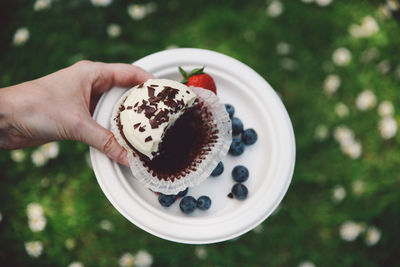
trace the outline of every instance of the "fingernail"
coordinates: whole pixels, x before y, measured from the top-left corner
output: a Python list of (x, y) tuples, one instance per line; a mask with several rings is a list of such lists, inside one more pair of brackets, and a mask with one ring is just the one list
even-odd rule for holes
[(121, 153), (120, 158), (120, 163), (128, 167), (129, 167), (129, 164), (127, 156), (127, 151), (125, 150)]

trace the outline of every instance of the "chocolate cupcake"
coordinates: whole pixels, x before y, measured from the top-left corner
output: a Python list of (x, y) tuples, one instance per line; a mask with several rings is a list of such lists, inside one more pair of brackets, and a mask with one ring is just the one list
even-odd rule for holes
[(151, 79), (146, 82), (130, 89), (117, 101), (111, 120), (111, 129), (118, 141), (128, 152), (128, 158), (133, 176), (151, 190), (167, 194), (175, 194), (187, 187), (194, 187), (207, 178), (229, 148), (231, 141), (231, 122), (224, 106), (212, 92), (200, 88), (190, 87), (175, 81), (163, 79)]

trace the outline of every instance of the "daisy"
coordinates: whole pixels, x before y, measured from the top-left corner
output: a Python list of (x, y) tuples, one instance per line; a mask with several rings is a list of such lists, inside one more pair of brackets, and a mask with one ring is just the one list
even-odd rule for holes
[(279, 55), (286, 55), (290, 53), (291, 49), (291, 48), (290, 44), (289, 44), (285, 42), (279, 42), (276, 47), (276, 50)]
[(111, 4), (112, 2), (112, 0), (91, 0), (91, 3), (95, 6), (100, 6), (105, 7)]
[(363, 194), (363, 193), (365, 189), (365, 185), (363, 181), (359, 180), (355, 180), (352, 184), (352, 189), (355, 195), (359, 195)]
[(124, 253), (120, 258), (119, 261), (119, 265), (122, 267), (130, 267), (134, 266), (134, 258), (132, 254), (128, 253)]
[(41, 241), (33, 241), (29, 242), (25, 242), (25, 249), (28, 255), (32, 257), (39, 257), (42, 253), (43, 249), (43, 245)]
[(379, 229), (373, 226), (370, 227), (369, 226), (366, 232), (365, 241), (368, 246), (372, 246), (379, 242), (381, 235), (381, 233)]
[(378, 127), (381, 135), (383, 139), (390, 139), (394, 137), (395, 137), (396, 133), (397, 133), (398, 127), (397, 123), (395, 119), (391, 117), (385, 117), (379, 122), (379, 126)]
[(43, 216), (43, 209), (41, 205), (37, 203), (33, 202), (27, 205), (27, 214), (28, 218), (34, 218), (38, 217)]
[(46, 164), (48, 159), (47, 158), (45, 154), (44, 154), (42, 150), (38, 149), (37, 149), (31, 154), (31, 158), (33, 163), (36, 167), (40, 167), (45, 165)]
[(394, 108), (393, 104), (389, 101), (384, 101), (380, 103), (378, 107), (378, 114), (382, 117), (386, 117), (393, 116), (394, 112)]
[(106, 231), (112, 231), (114, 228), (113, 224), (108, 220), (104, 220), (100, 221), (100, 228)]
[(148, 267), (152, 265), (153, 261), (153, 257), (147, 251), (143, 250), (139, 250), (134, 256), (134, 266), (141, 267)]
[(321, 124), (317, 126), (314, 133), (314, 136), (317, 141), (321, 141), (325, 140), (328, 136), (329, 131), (327, 126)]
[(350, 221), (343, 223), (340, 227), (340, 228), (339, 232), (341, 237), (344, 241), (349, 241), (347, 242), (353, 241), (358, 237), (361, 232), (362, 232), (363, 228), (361, 225), (361, 224), (353, 222), (354, 221)]
[(344, 103), (340, 102), (336, 104), (334, 109), (337, 116), (338, 115), (340, 117), (344, 117), (348, 115), (349, 114), (349, 110), (347, 106)]
[(299, 267), (315, 267), (315, 266), (312, 262), (308, 261), (303, 261), (305, 262), (301, 262), (298, 266)]
[(144, 18), (147, 15), (145, 6), (144, 5), (136, 4), (131, 4), (133, 5), (129, 5), (127, 10), (130, 17), (135, 20), (140, 20)]
[(68, 267), (84, 267), (83, 263), (79, 262), (73, 262), (69, 264)]
[(323, 86), (323, 89), (326, 94), (330, 96), (334, 94), (337, 91), (341, 84), (341, 80), (339, 76), (337, 75), (332, 74), (330, 75), (329, 75), (325, 78)]
[(271, 16), (269, 17), (273, 18), (280, 16), (283, 12), (284, 10), (284, 8), (283, 4), (279, 1), (277, 0), (273, 0), (268, 6), (266, 11), (268, 16)]
[(197, 246), (195, 249), (195, 254), (198, 259), (203, 260), (207, 258), (208, 254), (208, 253), (204, 246)]
[(38, 217), (29, 218), (29, 223), (28, 221), (29, 227), (32, 231), (33, 232), (38, 232), (43, 231), (47, 223), (47, 221), (45, 217), (43, 216), (36, 216)]
[(349, 49), (342, 47), (337, 49), (336, 49), (333, 54), (332, 57), (333, 62), (338, 66), (345, 66), (349, 64), (352, 56), (351, 57), (351, 53)]
[(59, 152), (59, 144), (56, 142), (51, 142), (46, 144), (45, 144), (41, 146), (40, 145), (40, 149), (46, 157), (46, 158), (51, 159), (55, 158), (58, 156)]
[(324, 7), (329, 5), (334, 1), (332, 0), (316, 0), (314, 1), (318, 4), (317, 5)]
[(29, 31), (27, 28), (23, 27), (18, 29), (17, 30), (14, 35), (13, 40), (13, 44), (16, 46), (21, 46), (27, 42), (30, 36), (30, 32)]
[(106, 31), (108, 36), (111, 38), (116, 38), (120, 36), (121, 34), (121, 26), (120, 26), (117, 24), (109, 24), (107, 27)]
[(371, 91), (373, 90), (366, 89), (368, 90), (365, 90), (358, 95), (356, 99), (356, 106), (359, 110), (364, 111), (372, 108), (375, 107), (376, 103), (377, 100), (375, 94)]
[(43, 9), (48, 9), (51, 5), (51, 0), (36, 0), (34, 4), (33, 9), (36, 11), (45, 10)]
[(23, 161), (24, 160), (26, 156), (24, 151), (21, 149), (16, 149), (18, 150), (13, 150), (9, 153), (11, 153), (11, 158), (13, 161), (18, 163)]
[(346, 192), (343, 186), (337, 186), (333, 189), (333, 193), (332, 198), (335, 203), (338, 203), (342, 201), (346, 196)]

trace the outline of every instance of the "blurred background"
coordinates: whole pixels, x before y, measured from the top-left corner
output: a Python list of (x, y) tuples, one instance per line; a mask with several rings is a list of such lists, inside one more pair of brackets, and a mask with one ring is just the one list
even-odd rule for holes
[(325, 266), (400, 266), (400, 158), (398, 125), (400, 121), (400, 51), (399, 2), (395, 0), (346, 1), (332, 0), (285, 0), (215, 1), (209, 0), (193, 2), (177, 0), (153, 1), (103, 0), (15, 0), (2, 2), (0, 10), (0, 88), (43, 76), (83, 59), (107, 62), (131, 62), (158, 51), (180, 47), (194, 47), (215, 50), (244, 62), (265, 78), (282, 98), (293, 122), (297, 146), (297, 162), (291, 186), (276, 212), (258, 227), (237, 239), (216, 244), (198, 246), (178, 244), (157, 238), (136, 227), (116, 211), (106, 198), (97, 183), (89, 161), (88, 146), (72, 141), (52, 143), (39, 147), (12, 151), (0, 150), (0, 266), (188, 266), (298, 266), (302, 267)]

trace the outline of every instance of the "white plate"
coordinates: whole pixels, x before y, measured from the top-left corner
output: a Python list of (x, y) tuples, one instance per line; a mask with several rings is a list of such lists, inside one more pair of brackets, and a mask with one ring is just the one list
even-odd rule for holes
[[(278, 205), (287, 191), (293, 173), (295, 161), (295, 139), (290, 119), (284, 106), (275, 92), (263, 78), (246, 65), (228, 56), (208, 50), (187, 48), (162, 51), (145, 57), (134, 63), (159, 78), (166, 78), (181, 81), (177, 66), (182, 66), (186, 71), (197, 67), (206, 66), (205, 71), (211, 75), (215, 80), (219, 97), (223, 103), (232, 103), (235, 108), (235, 115), (243, 121), (245, 128), (254, 128), (258, 134), (258, 140), (253, 146), (247, 146), (245, 152), (240, 157), (226, 156), (222, 160), (226, 169), (220, 177), (211, 177), (195, 188), (190, 188), (188, 194), (196, 198), (202, 195), (208, 195), (212, 201), (211, 208), (207, 211), (196, 210), (190, 215), (183, 214), (179, 209), (179, 200), (168, 208), (162, 207), (158, 202), (157, 196), (139, 183), (131, 174), (129, 169), (114, 162), (98, 151), (91, 148), (91, 159), (94, 171), (101, 188), (109, 200), (120, 213), (137, 226), (154, 235), (171, 241), (194, 244), (202, 244), (218, 242), (234, 238), (254, 228), (268, 217)], [(113, 88), (102, 96), (96, 108), (94, 115), (95, 120), (106, 128), (110, 128), (109, 121), (114, 104), (125, 90), (120, 88)], [(245, 184), (250, 192), (246, 200), (242, 201), (226, 197), (234, 183), (231, 177), (231, 169), (238, 164), (246, 166), (251, 174)]]

